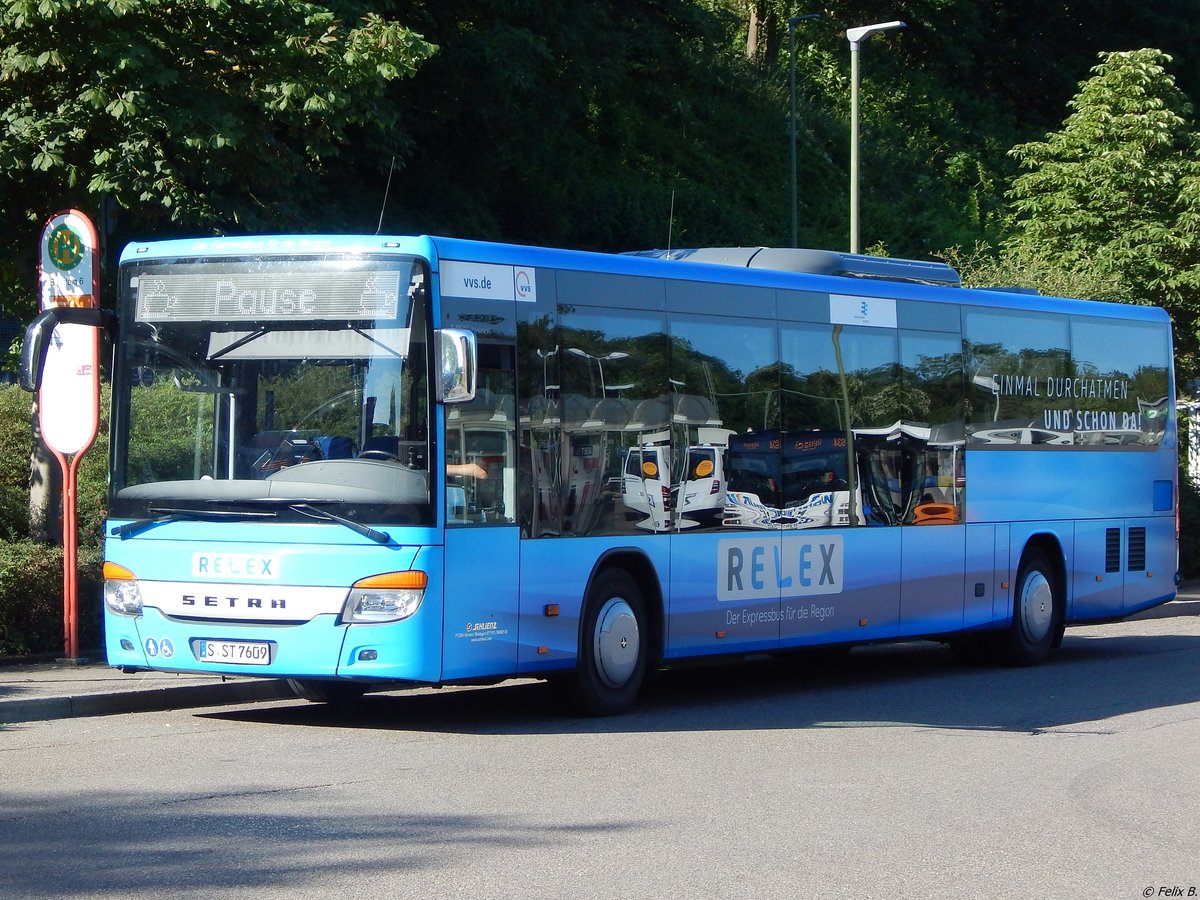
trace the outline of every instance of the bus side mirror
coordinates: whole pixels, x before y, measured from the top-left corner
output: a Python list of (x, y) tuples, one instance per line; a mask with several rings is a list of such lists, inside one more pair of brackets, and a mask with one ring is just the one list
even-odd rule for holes
[(60, 307), (56, 306), (41, 312), (27, 328), (23, 343), (19, 379), (21, 387), (34, 393), (40, 389), (49, 344), (55, 328), (60, 324), (76, 324), (108, 329), (113, 324), (113, 316), (108, 311), (90, 308)]
[(474, 400), (476, 391), (477, 351), (476, 336), (472, 331), (457, 329), (440, 329), (436, 334), (439, 352), (439, 364), (437, 388), (437, 400), (444, 403), (461, 403)]

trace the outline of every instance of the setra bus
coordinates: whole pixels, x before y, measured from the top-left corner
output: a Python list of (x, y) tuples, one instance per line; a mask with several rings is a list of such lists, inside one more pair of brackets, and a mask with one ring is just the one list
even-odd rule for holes
[[(956, 272), (939, 264), (803, 250), (733, 248), (611, 255), (420, 236), (265, 236), (134, 243), (122, 252), (113, 338), (111, 475), (105, 563), (104, 628), (108, 661), (115, 667), (286, 678), (301, 698), (338, 702), (387, 685), (495, 682), (514, 677), (569, 677), (586, 709), (603, 715), (629, 707), (649, 671), (681, 660), (921, 638), (948, 641), (1011, 664), (1036, 664), (1061, 642), (1066, 625), (1121, 618), (1174, 597), (1178, 546), (1176, 438), (1170, 323), (1163, 310), (961, 287)], [(34, 348), (62, 313), (50, 311), (30, 328)], [(27, 353), (26, 381), (37, 381), (37, 350)]]

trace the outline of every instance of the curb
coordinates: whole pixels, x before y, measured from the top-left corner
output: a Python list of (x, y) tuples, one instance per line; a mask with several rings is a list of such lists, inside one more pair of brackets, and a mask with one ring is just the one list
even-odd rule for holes
[(191, 708), (278, 699), (296, 699), (285, 680), (265, 680), (196, 685), (73, 696), (57, 696), (10, 700), (0, 703), (0, 724), (6, 724), (57, 719)]

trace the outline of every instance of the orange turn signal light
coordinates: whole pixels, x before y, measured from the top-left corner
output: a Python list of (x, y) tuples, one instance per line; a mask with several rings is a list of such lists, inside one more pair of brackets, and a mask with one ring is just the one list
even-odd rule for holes
[(384, 573), (360, 579), (352, 587), (362, 589), (415, 589), (424, 590), (428, 584), (428, 576), (426, 572), (417, 570), (407, 570), (398, 572)]
[(103, 565), (103, 578), (107, 580), (122, 581), (136, 580), (135, 574), (128, 569), (115, 563), (106, 561)]

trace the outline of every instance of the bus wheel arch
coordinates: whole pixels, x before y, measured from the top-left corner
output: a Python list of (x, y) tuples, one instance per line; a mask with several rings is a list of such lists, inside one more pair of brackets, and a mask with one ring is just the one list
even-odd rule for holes
[(639, 554), (616, 553), (605, 556), (598, 562), (589, 579), (580, 613), (578, 659), (575, 681), (576, 697), (583, 711), (593, 715), (609, 715), (623, 712), (633, 704), (649, 671), (657, 664), (662, 630), (662, 604), (652, 566)]
[(996, 647), (1001, 663), (1017, 666), (1035, 665), (1045, 660), (1051, 649), (1060, 645), (1065, 624), (1066, 602), (1066, 578), (1062, 551), (1053, 536), (1033, 536), (1024, 548), (1013, 584), (1012, 618), (1007, 629), (996, 636)]

